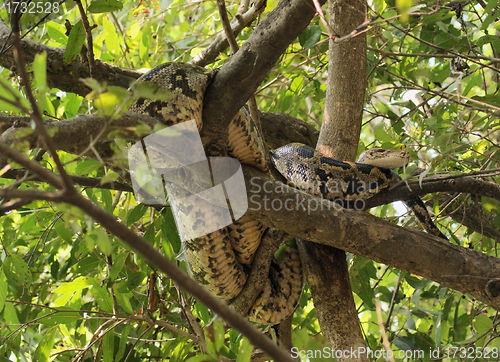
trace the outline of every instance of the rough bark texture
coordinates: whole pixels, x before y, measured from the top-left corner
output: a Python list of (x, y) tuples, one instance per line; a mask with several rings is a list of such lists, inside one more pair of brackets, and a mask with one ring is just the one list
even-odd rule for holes
[(478, 251), (454, 245), (448, 242), (420, 231), (400, 227), (363, 212), (343, 209), (339, 210), (332, 203), (275, 181), (252, 168), (244, 166), (244, 171), (247, 187), (249, 206), (249, 215), (269, 226), (285, 231), (290, 235), (298, 237), (318, 243), (335, 247), (437, 282), (442, 285), (470, 295), (500, 312), (500, 295), (496, 290), (500, 265), (500, 259)]
[[(78, 56), (74, 61), (69, 64), (64, 63), (63, 58), (65, 48), (58, 48), (44, 45), (24, 37), (21, 41), (26, 63), (32, 63), (36, 54), (44, 52), (47, 52), (47, 82), (49, 87), (75, 93), (84, 96), (92, 90), (79, 81), (79, 79), (89, 77), (88, 65)], [(131, 82), (140, 76), (140, 73), (111, 65), (96, 59), (96, 64), (94, 77), (100, 81), (106, 81), (107, 83), (127, 88)], [(14, 57), (11, 49), (0, 56), (0, 65), (16, 72)], [(10, 29), (0, 18), (0, 50), (4, 43), (9, 42)]]
[[(94, 115), (79, 115), (71, 119), (60, 121), (46, 120), (45, 124), (48, 129), (58, 128), (53, 137), (53, 141), (57, 148), (73, 154), (78, 154), (88, 148), (89, 142), (95, 142), (95, 146), (99, 151), (99, 156), (105, 159), (114, 155), (110, 147), (110, 143), (115, 137), (119, 136), (131, 141), (138, 140), (148, 134), (139, 134), (134, 131), (140, 125), (147, 125), (152, 132), (155, 126), (162, 125), (158, 120), (148, 116), (128, 112), (111, 122), (105, 118)], [(269, 148), (274, 149), (292, 142), (300, 142), (313, 147), (318, 139), (318, 131), (311, 125), (302, 120), (280, 113), (259, 112), (263, 127), (263, 135)], [(31, 128), (31, 122), (30, 117), (0, 114), (0, 141), (13, 146), (24, 141), (28, 142), (31, 147), (41, 147), (41, 142), (37, 133), (33, 132), (27, 134), (26, 130)], [(85, 155), (93, 157), (92, 151), (87, 149)], [(22, 137), (18, 137), (18, 132), (23, 133)]]
[[(336, 44), (333, 40), (330, 40), (328, 84), (326, 97), (329, 101), (326, 104), (322, 128), (319, 141), (319, 151), (328, 156), (346, 160), (355, 160), (359, 138), (366, 85), (366, 36), (362, 34), (350, 40)], [(366, 5), (364, 1), (331, 0), (329, 4), (330, 24), (335, 32), (341, 36), (348, 34), (365, 20), (366, 12)], [(330, 145), (330, 139), (335, 141), (334, 147)]]
[[(359, 326), (359, 321), (350, 283), (345, 251), (331, 246), (319, 244), (299, 239), (299, 250), (301, 254), (301, 260), (306, 271), (307, 279), (312, 295), (322, 333), (336, 351), (345, 351), (356, 350), (366, 346)], [(370, 361), (364, 356), (358, 355), (358, 358), (338, 358), (337, 361)]]
[[(479, 299), (500, 311), (499, 290), (495, 272), (500, 266), (499, 259), (471, 250), (447, 244), (423, 233), (397, 227), (364, 213), (331, 210), (325, 211), (302, 210), (295, 201), (291, 211), (263, 209), (251, 213), (256, 217), (291, 234), (319, 243), (331, 245), (433, 280)], [(307, 25), (314, 15), (312, 2), (299, 0), (281, 1), (275, 10), (259, 25), (238, 54), (222, 68), (207, 92), (205, 115), (204, 139), (213, 142), (217, 135), (226, 131), (228, 123), (232, 116), (248, 99), (286, 48)], [(88, 76), (87, 66), (78, 59), (69, 66), (62, 63), (63, 50), (42, 45), (24, 38), (23, 45), (28, 63), (32, 61), (35, 53), (48, 51), (48, 81), (50, 86), (81, 95), (87, 94), (89, 89), (74, 79)], [(264, 135), (272, 149), (294, 140), (314, 146), (317, 135), (311, 126), (293, 121), (291, 126), (289, 116), (263, 114)], [(60, 139), (60, 149), (76, 147), (76, 143), (86, 146), (105, 126), (105, 121), (84, 117), (73, 120), (79, 125), (59, 123), (59, 131), (54, 140)], [(351, 94), (360, 93), (352, 87), (362, 87), (364, 93), (364, 84), (344, 74), (341, 67), (354, 61), (346, 51), (351, 50), (355, 54), (365, 54), (356, 46), (349, 45), (342, 51), (342, 42), (330, 58), (331, 77), (337, 88), (329, 90), (337, 93), (327, 97), (339, 97), (347, 91)], [(340, 103), (330, 103), (325, 124), (332, 124), (345, 120), (345, 129), (353, 126), (353, 121), (361, 110), (356, 108), (354, 100), (347, 97)], [(98, 62), (96, 76), (101, 81), (106, 80), (109, 84), (127, 87), (130, 81), (139, 77), (137, 72), (125, 70)], [(288, 189), (287, 193), (262, 193), (261, 197), (265, 196), (284, 201), (288, 199), (296, 200), (297, 193), (302, 201), (318, 203), (317, 198)], [(341, 145), (357, 145), (357, 137), (351, 138), (360, 130), (351, 130), (349, 139), (344, 133), (324, 133), (326, 139), (335, 140)], [(479, 186), (466, 188), (471, 185), (471, 180), (449, 180), (449, 190), (477, 191)], [(276, 183), (255, 170), (245, 167), (251, 197), (253, 185), (249, 177), (256, 176), (263, 182)], [(343, 16), (335, 17), (344, 8), (340, 7), (332, 12), (332, 20), (342, 28), (335, 31), (342, 36), (347, 31), (343, 24)], [(326, 153), (331, 152), (342, 159), (353, 159), (355, 151), (355, 146), (345, 154), (331, 150), (321, 150)], [(11, 68), (13, 64), (11, 51), (0, 57), (0, 65)], [(0, 20), (0, 46), (7, 39), (8, 29)], [(379, 203), (382, 198), (395, 200), (396, 189), (389, 194), (379, 196)], [(358, 3), (349, 4), (343, 3), (348, 11), (356, 12)], [(437, 182), (433, 191), (439, 191), (443, 186), (443, 182)], [(326, 299), (335, 297), (325, 294), (317, 293), (319, 297)], [(498, 195), (498, 184), (489, 188)], [(84, 131), (80, 128), (84, 121), (89, 122)], [(30, 142), (37, 145), (38, 140), (36, 134)], [(400, 194), (408, 193), (403, 187), (399, 187)], [(138, 120), (131, 120), (130, 126), (134, 127)], [(341, 6), (339, 2), (332, 2), (332, 6)], [(424, 186), (421, 195), (429, 192)], [(126, 127), (126, 123), (119, 123), (118, 127)], [(334, 322), (327, 321), (321, 324), (330, 325)], [(0, 125), (3, 132), (2, 118), (0, 114)], [(101, 122), (93, 127), (91, 122)], [(67, 134), (77, 138), (65, 138)], [(10, 137), (11, 142), (15, 142), (15, 137)]]
[[(222, 66), (219, 72), (206, 91), (203, 112), (204, 127), (201, 133), (204, 143), (210, 150), (210, 146), (224, 144), (221, 140), (226, 137), (226, 131), (232, 118), (254, 93), (266, 76), (275, 65), (280, 56), (285, 52), (288, 46), (308, 25), (315, 14), (315, 10), (311, 1), (291, 0), (289, 1), (280, 1), (277, 6), (255, 29), (249, 38), (232, 58)], [(322, 5), (327, 0), (319, 0)]]
[[(316, 149), (326, 155), (343, 160), (354, 161), (356, 154), (362, 120), (362, 114), (366, 84), (366, 36), (362, 35), (347, 41), (337, 44), (330, 38), (328, 79), (324, 117)], [(363, 335), (360, 328), (357, 310), (353, 298), (345, 252), (330, 246), (300, 240), (299, 245), (301, 254), (322, 332), (335, 350), (343, 351), (365, 347)], [(340, 36), (348, 34), (365, 20), (366, 6), (364, 1), (330, 0), (328, 4), (329, 22), (335, 33)], [(364, 355), (357, 358), (343, 357), (338, 361), (369, 361), (368, 357)]]

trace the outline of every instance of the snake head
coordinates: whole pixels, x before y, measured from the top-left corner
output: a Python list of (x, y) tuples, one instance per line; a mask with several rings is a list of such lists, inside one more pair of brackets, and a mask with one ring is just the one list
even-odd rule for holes
[(410, 156), (409, 152), (405, 150), (390, 150), (377, 148), (367, 150), (361, 154), (358, 158), (356, 162), (362, 164), (370, 165), (372, 166), (390, 169), (396, 169), (394, 168), (404, 167), (408, 164)]

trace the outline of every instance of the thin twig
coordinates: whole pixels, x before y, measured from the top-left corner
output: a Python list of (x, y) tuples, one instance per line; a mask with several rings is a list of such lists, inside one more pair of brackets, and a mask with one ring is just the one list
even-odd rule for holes
[(391, 318), (392, 313), (394, 309), (394, 306), (396, 302), (399, 291), (400, 285), (401, 275), (402, 271), (399, 271), (398, 277), (396, 282), (396, 286), (392, 296), (390, 305), (386, 320), (384, 324), (383, 325), (385, 329), (387, 329), (389, 325)]
[(95, 57), (93, 51), (93, 45), (92, 28), (89, 23), (88, 18), (82, 5), (81, 0), (75, 0), (77, 4), (86, 34), (87, 42), (87, 51), (88, 57), (87, 55), (89, 66), (89, 73), (91, 78), (95, 78)]
[[(118, 182), (114, 181), (110, 182), (102, 183), (102, 178), (97, 177), (93, 177), (75, 176), (71, 175), (70, 177), (75, 185), (83, 186), (88, 188), (92, 188), (112, 190), (131, 192), (133, 192), (133, 188), (129, 184), (122, 182)], [(27, 181), (40, 181), (47, 182), (47, 181), (39, 177), (32, 175), (28, 177), (24, 178), (24, 177), (27, 172), (23, 169), (14, 169), (6, 172), (0, 176), (0, 178), (9, 179), (14, 179), (19, 181), (14, 184), (17, 186)]]
[[(42, 140), (52, 157), (61, 176), (63, 184), (63, 189), (71, 190), (72, 186), (72, 182), (62, 164), (57, 154), (56, 148), (43, 123), (43, 119), (32, 91), (29, 78), (26, 71), (20, 38), (19, 16), (13, 16), (14, 49), (13, 51), (19, 73), (24, 85), (28, 99), (31, 105), (33, 111), (31, 116), (35, 123), (37, 131), (42, 135)], [(20, 11), (20, 7), (16, 10)]]
[[(425, 53), (411, 53), (391, 52), (369, 46), (368, 45), (367, 49), (385, 56), (406, 57), (434, 58), (442, 58), (446, 59), (451, 58), (456, 58), (457, 56), (453, 54), (443, 54), (435, 53), (437, 54)], [(493, 62), (500, 62), (500, 59), (498, 58), (483, 56), (478, 56), (468, 55), (465, 57), (472, 59), (487, 60)], [(463, 59), (464, 57), (462, 54), (461, 56)]]
[[(384, 327), (381, 308), (380, 305), (380, 301), (377, 297), (376, 302), (376, 311), (377, 319), (384, 346), (387, 352), (392, 351), (390, 342), (389, 341), (387, 337), (386, 331)], [(393, 354), (388, 354), (389, 359), (391, 362), (395, 362), (395, 360)]]
[[(118, 221), (116, 217), (76, 192), (70, 192), (66, 190), (60, 198), (52, 200), (58, 202), (64, 202), (77, 207), (91, 217), (105, 229), (120, 239), (146, 258), (146, 260), (168, 276), (188, 293), (196, 298), (223, 318), (227, 323), (247, 337), (252, 344), (262, 349), (274, 359), (286, 362), (293, 362), (289, 354), (278, 346), (259, 331), (241, 316), (197, 283), (171, 261), (160, 253), (159, 251), (143, 238)], [(18, 163), (33, 166), (32, 171), (38, 174), (42, 174), (63, 189), (64, 185), (58, 176), (48, 170), (40, 171), (41, 166), (29, 159), (19, 152), (0, 143), (0, 152), (7, 150), (8, 156)], [(50, 194), (46, 192), (37, 195), (44, 194)]]
[(313, 0), (313, 3), (316, 10), (317, 15), (319, 16), (329, 35), (330, 39), (334, 40), (332, 39), (338, 38), (338, 36), (328, 22), (324, 15), (323, 10), (318, 0)]
[(219, 13), (225, 34), (230, 46), (231, 53), (234, 55), (238, 50), (239, 48), (230, 25), (225, 4), (225, 0), (217, 0), (217, 5)]

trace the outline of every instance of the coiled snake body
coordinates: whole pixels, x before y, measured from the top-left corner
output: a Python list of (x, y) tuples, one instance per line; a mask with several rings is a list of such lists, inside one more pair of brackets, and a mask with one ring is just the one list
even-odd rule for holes
[[(214, 232), (183, 242), (185, 259), (190, 275), (221, 299), (231, 301), (240, 293), (246, 281), (248, 271), (265, 230), (262, 224), (245, 215), (227, 227), (213, 226)], [(400, 177), (390, 170), (358, 164), (350, 164), (323, 157), (307, 146), (292, 144), (281, 148), (272, 153), (272, 159), (278, 170), (291, 182), (298, 187), (306, 187), (314, 194), (334, 200), (350, 195), (354, 198), (369, 198), (377, 191), (392, 185)], [(133, 112), (147, 114), (170, 126), (194, 119), (199, 131), (202, 127), (202, 110), (204, 93), (215, 72), (191, 65), (180, 63), (167, 63), (157, 67), (139, 78), (139, 82), (144, 82), (169, 91), (168, 99), (140, 99), (128, 109)], [(276, 324), (290, 316), (295, 309), (301, 294), (303, 282), (300, 260), (297, 250), (287, 246), (284, 257), (273, 261), (263, 290), (249, 311), (247, 318), (252, 321), (264, 324)], [(228, 130), (228, 148), (230, 155), (242, 162), (267, 173), (266, 160), (262, 137), (246, 109), (242, 108), (233, 119)], [(183, 204), (179, 211), (195, 225), (211, 223), (210, 219), (202, 202)], [(147, 154), (152, 163), (161, 164), (164, 155), (161, 144), (153, 148), (148, 145)], [(341, 179), (347, 181), (348, 187), (339, 192), (331, 192), (328, 187)], [(174, 191), (181, 195), (188, 192), (180, 181)], [(433, 225), (424, 206), (420, 202), (427, 217), (423, 217)], [(427, 230), (436, 234), (436, 226)], [(134, 153), (129, 153), (129, 158), (135, 158)], [(373, 186), (363, 188), (362, 183)], [(185, 153), (190, 150), (178, 150)]]

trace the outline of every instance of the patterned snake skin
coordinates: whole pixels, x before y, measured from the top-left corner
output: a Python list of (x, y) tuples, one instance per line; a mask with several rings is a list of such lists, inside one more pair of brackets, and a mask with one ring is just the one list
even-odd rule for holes
[[(277, 169), (290, 183), (311, 193), (331, 200), (366, 199), (398, 182), (401, 178), (390, 169), (406, 164), (408, 155), (405, 150), (397, 153), (376, 149), (359, 157), (363, 163), (348, 163), (325, 157), (307, 146), (300, 144), (289, 144), (271, 153), (272, 160)], [(265, 229), (262, 224), (245, 215), (231, 225), (224, 227), (214, 224), (212, 230), (218, 230), (203, 236), (183, 241), (184, 257), (190, 275), (218, 297), (229, 302), (240, 293), (247, 279), (247, 275)], [(137, 113), (148, 114), (169, 126), (195, 119), (198, 130), (202, 128), (202, 117), (203, 95), (215, 72), (197, 66), (180, 63), (166, 63), (155, 68), (140, 78), (138, 82), (147, 84), (156, 92), (168, 91), (168, 95), (162, 99), (140, 99), (128, 109)], [(297, 306), (303, 287), (303, 280), (300, 260), (296, 248), (287, 246), (282, 259), (273, 261), (264, 288), (247, 315), (248, 320), (263, 324), (277, 324), (291, 315)], [(267, 173), (263, 139), (246, 109), (242, 108), (233, 119), (228, 130), (228, 147), (230, 155), (242, 162)], [(183, 218), (193, 225), (215, 223), (209, 215), (218, 213), (216, 206), (202, 200), (192, 204), (186, 203), (173, 212), (182, 213)], [(432, 221), (420, 197), (405, 202), (415, 213), (428, 232), (446, 239)], [(148, 158), (157, 165), (164, 162), (165, 154), (160, 142), (155, 148), (148, 145)], [(177, 198), (189, 193), (181, 177), (173, 189)], [(191, 151), (187, 148), (176, 150), (179, 156)], [(372, 162), (373, 166), (365, 164)]]
[[(293, 185), (310, 193), (334, 201), (341, 201), (345, 204), (350, 201), (365, 200), (373, 196), (377, 193), (392, 186), (401, 180), (400, 176), (389, 168), (400, 167), (407, 164), (408, 154), (404, 151), (392, 151), (377, 149), (366, 151), (357, 159), (364, 163), (355, 163), (345, 162), (323, 156), (315, 150), (305, 145), (298, 143), (292, 143), (278, 149), (271, 154), (273, 162), (278, 171)], [(447, 240), (433, 222), (425, 206), (419, 197), (403, 201), (414, 213), (426, 231), (431, 234)], [(368, 164), (373, 162), (377, 167)]]
[[(209, 290), (223, 300), (230, 301), (240, 293), (247, 279), (247, 275), (265, 229), (262, 224), (245, 215), (229, 226), (220, 228), (214, 224), (212, 230), (217, 230), (207, 235), (189, 240), (183, 241), (184, 257), (190, 275)], [(133, 112), (147, 114), (169, 126), (195, 119), (198, 130), (202, 128), (202, 109), (204, 92), (215, 72), (197, 66), (180, 63), (167, 63), (157, 67), (139, 78), (139, 82), (145, 82), (160, 93), (167, 90), (167, 96), (160, 100), (140, 99), (128, 109)], [(297, 306), (303, 287), (302, 271), (298, 252), (294, 247), (286, 246), (284, 256), (278, 260), (273, 260), (264, 288), (246, 317), (253, 322), (264, 324), (277, 324), (291, 315)], [(265, 161), (263, 139), (246, 109), (242, 108), (233, 119), (228, 130), (228, 147), (230, 155), (243, 163), (254, 167), (264, 172), (268, 172)], [(217, 206), (199, 199), (197, 203), (181, 205), (178, 211), (184, 219), (196, 226), (201, 224), (205, 227), (212, 222), (217, 222), (209, 215), (218, 213)], [(159, 166), (166, 157), (160, 142), (154, 149), (148, 144), (147, 154), (152, 163)], [(184, 190), (182, 179), (173, 189), (176, 199), (185, 195), (190, 190)], [(179, 155), (191, 150), (179, 150)]]

